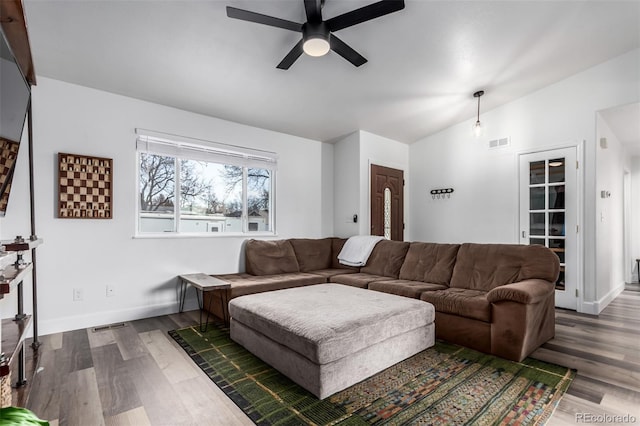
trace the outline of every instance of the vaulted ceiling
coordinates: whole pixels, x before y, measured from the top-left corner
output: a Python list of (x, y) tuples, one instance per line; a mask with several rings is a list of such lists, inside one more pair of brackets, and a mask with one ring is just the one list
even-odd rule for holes
[[(429, 1), (407, 0), (404, 10), (337, 32), (341, 39), (369, 60), (358, 69), (333, 52), (319, 59), (303, 55), (287, 72), (275, 67), (300, 38), (298, 33), (228, 18), (224, 8), (228, 5), (299, 22), (305, 22), (303, 0), (172, 0), (24, 0), (36, 71), (40, 75), (241, 123), (327, 142), (359, 129), (403, 142), (409, 143), (466, 120), (473, 120), (476, 112), (475, 90), (485, 89), (481, 110), (489, 110), (640, 46), (640, 1)], [(326, 19), (374, 2), (357, 0), (326, 0), (322, 13)]]

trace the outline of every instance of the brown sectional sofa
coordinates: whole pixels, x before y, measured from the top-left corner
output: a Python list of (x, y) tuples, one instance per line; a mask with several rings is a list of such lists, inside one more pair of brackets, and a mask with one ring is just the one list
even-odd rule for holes
[[(269, 241), (249, 240), (245, 246), (246, 273), (216, 275), (232, 284), (225, 295), (227, 301), (242, 295), (329, 282), (342, 284), (424, 300), (434, 305), (436, 312), (436, 337), (445, 340), (515, 361), (522, 360), (539, 346), (553, 337), (555, 332), (554, 285), (559, 273), (559, 258), (544, 246), (497, 244), (446, 244), (419, 242), (380, 241), (375, 247), (365, 266), (358, 268), (343, 266), (336, 259), (346, 239), (327, 238), (322, 239), (296, 239)], [(208, 301), (210, 297), (219, 298), (223, 295), (218, 292), (207, 292), (204, 306), (210, 306), (213, 314), (222, 317), (222, 306), (219, 300)]]

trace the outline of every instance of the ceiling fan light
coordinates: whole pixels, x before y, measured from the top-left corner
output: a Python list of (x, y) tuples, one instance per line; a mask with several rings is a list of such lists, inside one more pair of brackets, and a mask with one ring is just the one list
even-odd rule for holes
[(330, 44), (326, 39), (319, 37), (315, 38), (310, 38), (306, 40), (303, 45), (303, 50), (307, 55), (315, 57), (323, 56), (329, 52), (330, 48)]
[(302, 30), (303, 36), (303, 50), (307, 55), (315, 57), (323, 56), (329, 52), (330, 48), (329, 37), (330, 39), (330, 32), (325, 22), (313, 23), (306, 22), (308, 23), (303, 24)]

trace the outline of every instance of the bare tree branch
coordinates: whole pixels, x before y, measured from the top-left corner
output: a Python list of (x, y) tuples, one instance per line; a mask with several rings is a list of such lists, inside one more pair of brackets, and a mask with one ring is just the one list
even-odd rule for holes
[(158, 211), (161, 207), (168, 208), (173, 208), (173, 189), (175, 182), (175, 166), (173, 158), (143, 153), (141, 154), (140, 175), (140, 207), (142, 211)]

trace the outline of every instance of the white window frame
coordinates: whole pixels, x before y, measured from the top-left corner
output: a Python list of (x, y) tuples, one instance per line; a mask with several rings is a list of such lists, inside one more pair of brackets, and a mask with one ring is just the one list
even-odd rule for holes
[[(135, 215), (135, 223), (134, 238), (156, 238), (207, 237), (219, 238), (223, 237), (276, 236), (275, 205), (275, 197), (277, 162), (278, 156), (273, 152), (242, 147), (163, 133), (143, 129), (136, 129), (136, 144)], [(179, 230), (181, 217), (179, 197), (181, 172), (179, 159), (204, 161), (226, 165), (234, 165), (242, 168), (242, 209), (241, 220), (242, 228), (241, 232), (185, 232)], [(140, 230), (140, 157), (142, 153), (160, 155), (173, 158), (175, 166), (175, 177), (174, 190), (178, 196), (174, 205), (174, 224), (173, 231), (159, 232), (144, 232)], [(248, 168), (258, 168), (270, 170), (270, 183), (269, 196), (270, 204), (268, 222), (269, 220), (270, 231), (249, 231), (248, 200)]]

